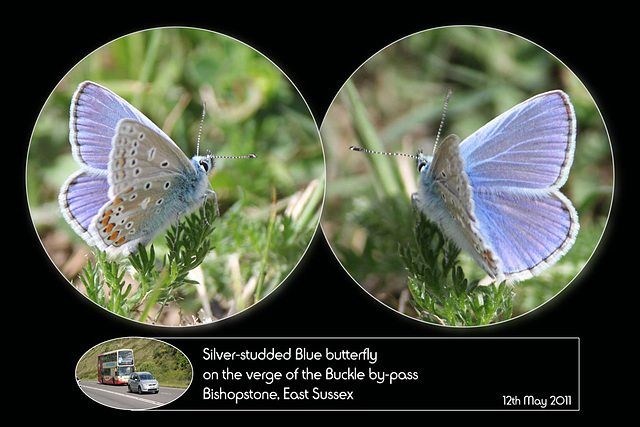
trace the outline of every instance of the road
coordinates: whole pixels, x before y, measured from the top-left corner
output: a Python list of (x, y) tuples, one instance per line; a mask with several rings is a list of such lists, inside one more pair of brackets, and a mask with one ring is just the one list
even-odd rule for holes
[(103, 384), (93, 381), (81, 381), (79, 385), (83, 392), (88, 396), (99, 403), (113, 408), (137, 410), (138, 409), (148, 409), (164, 405), (176, 399), (186, 391), (186, 389), (177, 388), (161, 387), (157, 394), (140, 394), (127, 392), (127, 385), (115, 385)]

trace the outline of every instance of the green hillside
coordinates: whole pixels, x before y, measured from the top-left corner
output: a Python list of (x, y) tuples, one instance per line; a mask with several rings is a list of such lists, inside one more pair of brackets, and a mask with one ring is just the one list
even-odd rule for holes
[(129, 348), (133, 350), (135, 367), (136, 371), (148, 371), (156, 377), (161, 387), (180, 387), (185, 388), (191, 383), (192, 371), (191, 365), (185, 355), (179, 350), (174, 347), (163, 342), (145, 338), (123, 338), (113, 340), (103, 343), (88, 351), (81, 359), (76, 368), (76, 375), (83, 381), (97, 381), (97, 358), (98, 354), (122, 348)]

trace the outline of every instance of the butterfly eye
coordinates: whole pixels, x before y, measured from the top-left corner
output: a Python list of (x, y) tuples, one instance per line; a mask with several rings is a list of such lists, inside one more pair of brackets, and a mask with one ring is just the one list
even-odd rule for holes
[(419, 172), (421, 172), (423, 168), (427, 165), (427, 161), (423, 160), (419, 160), (417, 166), (418, 173)]
[(210, 170), (212, 165), (210, 160), (209, 158), (205, 158), (201, 160), (198, 162), (207, 174)]

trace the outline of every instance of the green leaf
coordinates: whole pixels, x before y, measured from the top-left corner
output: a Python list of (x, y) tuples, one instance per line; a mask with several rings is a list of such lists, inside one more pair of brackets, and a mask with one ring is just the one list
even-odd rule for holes
[(478, 286), (479, 280), (468, 280), (462, 267), (458, 263), (459, 249), (445, 239), (437, 226), (428, 221), (414, 204), (414, 243), (399, 246), (398, 252), (409, 274), (408, 286), (412, 299), (411, 304), (414, 308), (418, 317), (425, 321), (444, 325), (469, 326), (483, 325), (509, 319), (512, 313), (512, 299), (514, 295), (512, 287), (504, 282), (498, 285)]

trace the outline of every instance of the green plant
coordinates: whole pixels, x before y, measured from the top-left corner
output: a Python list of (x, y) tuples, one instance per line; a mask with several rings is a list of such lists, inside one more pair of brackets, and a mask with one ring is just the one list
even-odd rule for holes
[(409, 273), (408, 287), (412, 297), (411, 303), (420, 319), (433, 323), (452, 326), (478, 326), (509, 319), (512, 314), (514, 293), (511, 285), (504, 281), (498, 285), (479, 286), (479, 280), (468, 280), (458, 261), (460, 250), (450, 241), (445, 239), (436, 225), (430, 222), (414, 207), (414, 244), (399, 244), (400, 255)]
[[(403, 248), (414, 243), (410, 196), (416, 189), (416, 172), (414, 164), (405, 158), (369, 155), (348, 151), (348, 146), (357, 145), (373, 150), (414, 154), (420, 147), (429, 155), (442, 115), (442, 102), (448, 90), (453, 91), (448, 107), (441, 137), (454, 133), (465, 138), (502, 112), (533, 95), (554, 89), (562, 89), (571, 97), (577, 120), (577, 142), (572, 170), (562, 192), (571, 199), (579, 214), (580, 231), (573, 247), (558, 263), (538, 276), (515, 284), (516, 295), (512, 298), (512, 318), (531, 311), (557, 295), (577, 277), (594, 252), (603, 234), (611, 206), (613, 183), (613, 158), (607, 132), (596, 105), (584, 86), (562, 63), (542, 49), (515, 35), (485, 28), (459, 26), (436, 29), (414, 34), (385, 48), (360, 67), (343, 87), (323, 120), (322, 132), (327, 162), (328, 187), (323, 216), (323, 230), (344, 267), (363, 288), (389, 306), (408, 315), (415, 315), (415, 311), (407, 301), (412, 298), (407, 285), (407, 269), (395, 251), (400, 242)], [(469, 256), (461, 254), (457, 260), (469, 280), (482, 278), (485, 274)], [(475, 290), (479, 298), (487, 292), (495, 292), (487, 286)], [(446, 279), (451, 280), (451, 270)]]
[(111, 260), (102, 252), (94, 250), (95, 261), (88, 260), (80, 278), (91, 300), (117, 314), (143, 322), (164, 323), (160, 318), (168, 305), (179, 310), (181, 317), (180, 324), (204, 323), (238, 312), (258, 301), (275, 289), (289, 273), (304, 251), (318, 223), (319, 209), (323, 192), (323, 182), (314, 182), (292, 196), (275, 201), (265, 210), (252, 210), (247, 207), (243, 197), (235, 203), (220, 217), (216, 216), (213, 202), (209, 201), (203, 208), (186, 217), (147, 247), (139, 246), (139, 251), (129, 257)]
[[(114, 40), (86, 57), (60, 83), (43, 108), (30, 141), (27, 171), (27, 194), (36, 230), (52, 260), (67, 279), (100, 305), (125, 317), (163, 324), (191, 324), (218, 319), (240, 311), (266, 296), (283, 281), (299, 261), (317, 228), (324, 190), (324, 163), (322, 147), (315, 122), (306, 104), (295, 87), (273, 63), (248, 46), (223, 35), (204, 30), (175, 27), (142, 31)], [(57, 200), (61, 185), (79, 166), (70, 153), (68, 117), (70, 101), (79, 83), (86, 80), (94, 81), (118, 93), (164, 130), (189, 158), (198, 152), (196, 135), (200, 135), (200, 153), (209, 150), (218, 155), (256, 154), (258, 158), (250, 160), (218, 160), (209, 181), (217, 195), (221, 216), (210, 220), (209, 244), (198, 244), (200, 237), (189, 238), (189, 218), (183, 219), (177, 230), (178, 235), (160, 236), (135, 258), (111, 262), (98, 253), (93, 258), (87, 247), (60, 215)], [(193, 225), (203, 224), (196, 211)], [(202, 120), (202, 102), (206, 104), (206, 117)], [(84, 254), (93, 260), (89, 263), (80, 257)], [(52, 246), (49, 242), (67, 242)], [(192, 241), (197, 248), (187, 246)]]
[[(161, 257), (157, 257), (154, 245), (145, 246), (139, 245), (138, 252), (129, 256), (125, 259), (109, 260), (105, 253), (94, 249), (95, 263), (88, 260), (81, 279), (91, 300), (117, 314), (128, 317), (138, 314), (138, 320), (143, 322), (147, 320), (151, 309), (157, 304), (157, 309), (151, 322), (156, 322), (167, 304), (178, 299), (176, 291), (185, 285), (199, 283), (187, 277), (190, 272), (200, 266), (208, 253), (212, 249), (210, 235), (214, 231), (215, 207), (213, 202), (209, 201), (203, 208), (188, 216), (176, 226), (172, 226), (165, 235), (165, 240), (168, 251)], [(124, 274), (129, 271), (132, 281), (126, 282)]]
[[(399, 275), (389, 276), (388, 272), (403, 264), (409, 275), (401, 278), (406, 281), (412, 298), (410, 302), (420, 319), (434, 323), (460, 326), (483, 325), (511, 318), (514, 294), (511, 285), (504, 283), (494, 286), (478, 286), (479, 280), (468, 280), (458, 261), (459, 249), (451, 242), (445, 240), (437, 226), (427, 220), (417, 207), (401, 194), (410, 186), (401, 179), (403, 175), (388, 156), (364, 155), (372, 175), (376, 192), (370, 195), (376, 200), (366, 201), (360, 208), (356, 202), (348, 218), (368, 230), (367, 241), (359, 260), (354, 257), (342, 257), (352, 267), (351, 272), (361, 277), (373, 273), (391, 280), (398, 280)], [(345, 86), (345, 95), (359, 142), (365, 148), (376, 151), (385, 151), (355, 87), (349, 81)], [(393, 256), (393, 245), (398, 248), (399, 256)], [(362, 262), (365, 257), (370, 258), (376, 262)], [(410, 204), (413, 215), (413, 230), (411, 224)]]

